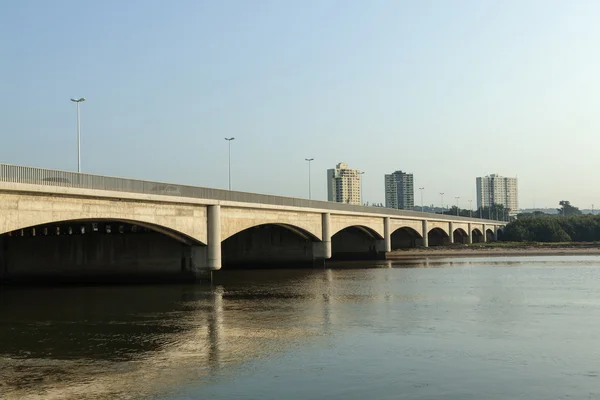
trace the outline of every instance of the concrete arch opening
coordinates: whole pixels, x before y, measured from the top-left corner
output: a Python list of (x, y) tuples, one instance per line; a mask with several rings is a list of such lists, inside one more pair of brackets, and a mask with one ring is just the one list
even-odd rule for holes
[(7, 282), (43, 282), (47, 283), (78, 282), (129, 282), (183, 280), (193, 279), (201, 256), (205, 254), (206, 245), (186, 235), (167, 228), (137, 221), (110, 219), (88, 220), (90, 219), (54, 222), (25, 228), (0, 235), (0, 280)]
[(391, 237), (391, 250), (413, 248), (418, 246), (422, 240), (422, 236), (418, 232), (412, 228), (408, 227), (402, 227), (392, 232)]
[(284, 224), (263, 224), (242, 230), (221, 242), (222, 269), (302, 267), (312, 267), (316, 261), (314, 246), (320, 240), (310, 233), (300, 228)]
[(454, 244), (468, 244), (469, 240), (468, 233), (461, 228), (458, 228), (454, 230), (453, 235), (453, 240)]
[(428, 232), (428, 244), (430, 247), (435, 246), (442, 246), (449, 245), (450, 242), (448, 234), (442, 229), (437, 227), (432, 229)]
[(375, 259), (383, 257), (384, 252), (378, 252), (378, 243), (383, 239), (376, 231), (364, 226), (352, 226), (341, 230), (332, 236), (331, 240), (332, 252), (332, 260), (348, 260)]
[(477, 228), (476, 228), (472, 230), (472, 243), (483, 243), (484, 241), (483, 233)]
[(493, 242), (495, 240), (494, 235), (494, 231), (491, 229), (487, 229), (486, 232), (486, 241), (489, 242)]
[(503, 229), (500, 229), (500, 227), (497, 231), (497, 240), (500, 241), (504, 240), (504, 233)]

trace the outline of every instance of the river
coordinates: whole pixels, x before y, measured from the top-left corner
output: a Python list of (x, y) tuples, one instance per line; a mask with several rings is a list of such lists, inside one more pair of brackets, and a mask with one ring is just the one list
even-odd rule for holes
[(5, 399), (281, 399), (535, 399), (600, 398), (600, 256), (538, 256), (526, 257), (463, 258), (347, 264), (343, 269), (220, 271), (212, 285), (118, 286), (6, 288), (0, 289), (0, 398)]

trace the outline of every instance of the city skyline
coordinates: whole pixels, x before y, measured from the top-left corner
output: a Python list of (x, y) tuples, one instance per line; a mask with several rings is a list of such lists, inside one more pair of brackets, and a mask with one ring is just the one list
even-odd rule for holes
[[(600, 36), (594, 17), (600, 14), (600, 3), (553, 3), (552, 7), (532, 2), (438, 4), (434, 9), (411, 3), (308, 2), (290, 12), (286, 4), (268, 3), (257, 6), (183, 1), (168, 7), (159, 2), (76, 4), (61, 2), (26, 1), (8, 4), (0, 17), (0, 34), (11, 39), (0, 44), (3, 56), (0, 107), (0, 162), (75, 171), (77, 167), (76, 114), (70, 98), (87, 98), (81, 105), (81, 152), (83, 172), (221, 188), (228, 186), (227, 146), (222, 137), (236, 137), (231, 144), (231, 171), (234, 190), (307, 197), (306, 157), (314, 158), (313, 171), (325, 170), (342, 159), (363, 171), (363, 202), (385, 203), (380, 177), (391, 170), (401, 153), (402, 162), (415, 176), (415, 187), (423, 187), (423, 204), (439, 204), (439, 192), (446, 192), (446, 198), (476, 199), (472, 178), (493, 173), (520, 177), (520, 207), (556, 206), (563, 199), (583, 209), (600, 202), (600, 188), (586, 186), (580, 177), (600, 165), (594, 153), (600, 120), (595, 114), (600, 102), (593, 94), (600, 81), (592, 67), (600, 60), (595, 44)], [(325, 175), (313, 173), (313, 199), (327, 199)], [(336, 15), (336, 30), (327, 22)]]

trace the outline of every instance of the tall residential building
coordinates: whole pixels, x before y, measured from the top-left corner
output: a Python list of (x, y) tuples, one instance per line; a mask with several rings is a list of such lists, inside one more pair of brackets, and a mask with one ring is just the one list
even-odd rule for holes
[(509, 215), (516, 215), (518, 212), (518, 191), (517, 178), (504, 177), (494, 174), (488, 176), (476, 178), (477, 202), (478, 207), (489, 207), (495, 204), (500, 204), (509, 209)]
[(401, 171), (397, 171), (393, 173), (385, 175), (385, 205), (387, 208), (406, 209), (412, 209), (414, 206), (414, 197), (413, 174), (406, 173)]
[(328, 196), (328, 201), (359, 205), (361, 204), (361, 183), (360, 185), (361, 176), (360, 171), (355, 169), (350, 169), (345, 163), (338, 163), (334, 169), (329, 169), (327, 172)]

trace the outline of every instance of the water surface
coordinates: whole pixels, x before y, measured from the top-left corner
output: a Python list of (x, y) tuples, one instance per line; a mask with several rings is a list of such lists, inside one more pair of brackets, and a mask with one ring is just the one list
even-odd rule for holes
[(54, 398), (251, 399), (399, 399), (560, 399), (600, 398), (600, 256), (554, 256), (550, 257), (509, 257), (420, 260), (397, 263), (348, 264), (346, 269), (222, 271), (211, 285), (63, 287), (49, 288), (5, 288), (0, 291), (0, 398)]

